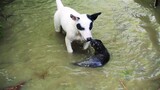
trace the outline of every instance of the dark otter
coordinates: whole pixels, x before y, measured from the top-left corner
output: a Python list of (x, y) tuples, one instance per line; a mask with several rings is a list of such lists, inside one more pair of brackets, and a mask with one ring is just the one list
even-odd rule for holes
[(91, 68), (101, 67), (106, 64), (109, 60), (110, 59), (110, 55), (108, 51), (103, 44), (101, 40), (95, 39), (90, 39), (92, 38), (88, 39), (89, 42), (90, 40), (91, 45), (94, 49), (95, 51), (94, 55), (88, 58), (87, 59), (87, 60), (79, 62), (74, 63), (74, 65), (77, 65), (83, 67), (93, 67)]

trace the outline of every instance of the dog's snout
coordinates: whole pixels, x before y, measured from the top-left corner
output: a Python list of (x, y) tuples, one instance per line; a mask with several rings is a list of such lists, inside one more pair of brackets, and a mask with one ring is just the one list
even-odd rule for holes
[(92, 38), (90, 37), (88, 38), (87, 38), (86, 42), (87, 40), (87, 42), (92, 40)]

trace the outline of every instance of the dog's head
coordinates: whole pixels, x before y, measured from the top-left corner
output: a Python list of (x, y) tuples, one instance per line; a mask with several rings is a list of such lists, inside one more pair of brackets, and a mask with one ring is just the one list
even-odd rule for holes
[(80, 16), (75, 16), (72, 14), (70, 15), (71, 19), (75, 21), (76, 23), (76, 27), (77, 29), (80, 33), (82, 37), (86, 40), (88, 39), (86, 38), (92, 38), (91, 29), (92, 31), (93, 23), (101, 13), (101, 12), (98, 13), (96, 13), (91, 15), (83, 14)]

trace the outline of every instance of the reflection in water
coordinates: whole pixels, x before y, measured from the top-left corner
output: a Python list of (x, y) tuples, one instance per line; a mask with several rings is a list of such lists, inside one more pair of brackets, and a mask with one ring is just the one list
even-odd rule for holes
[(157, 53), (160, 52), (160, 26), (159, 28), (160, 20), (160, 14), (159, 7), (155, 8), (152, 7), (153, 2), (150, 0), (135, 0), (135, 2), (132, 0), (79, 0), (62, 0), (65, 6), (69, 6), (73, 8), (81, 13), (93, 13), (101, 11), (102, 15), (97, 20), (94, 25), (92, 33), (94, 37), (102, 40), (108, 49), (111, 54), (111, 59), (108, 64), (101, 68), (94, 68), (96, 69), (78, 67), (71, 64), (72, 62), (84, 60), (86, 58), (90, 56), (90, 50), (86, 51), (78, 51), (83, 49), (75, 43), (74, 46), (77, 52), (73, 54), (67, 54), (64, 41), (64, 36), (60, 34), (54, 32), (53, 16), (56, 9), (55, 1), (51, 0), (16, 0), (9, 5), (5, 7), (5, 12), (9, 15), (14, 15), (9, 17), (7, 21), (5, 35), (4, 39), (0, 42), (0, 88), (4, 88), (10, 86), (15, 86), (19, 83), (23, 81), (27, 81), (25, 85), (21, 88), (24, 90), (92, 90), (122, 90), (126, 89), (131, 90), (157, 90), (160, 86), (160, 79), (159, 81), (160, 73), (160, 55)]
[(155, 0), (154, 3), (154, 7), (157, 8), (160, 4), (160, 0)]
[(159, 40), (160, 36), (157, 30), (158, 27), (151, 22), (149, 17), (147, 16), (143, 16), (139, 17), (140, 19), (140, 20), (144, 23), (140, 26), (144, 28), (144, 30), (146, 30), (148, 34), (153, 45), (160, 55), (160, 47), (159, 49), (160, 45), (160, 41)]
[[(159, 11), (160, 7), (159, 5), (157, 8), (154, 8), (153, 4), (154, 6), (154, 1), (152, 0), (134, 0), (134, 1), (143, 6), (151, 10), (155, 17), (157, 22), (160, 24), (160, 16), (159, 18), (160, 14), (160, 9)], [(159, 1), (160, 0), (158, 0), (158, 1)]]

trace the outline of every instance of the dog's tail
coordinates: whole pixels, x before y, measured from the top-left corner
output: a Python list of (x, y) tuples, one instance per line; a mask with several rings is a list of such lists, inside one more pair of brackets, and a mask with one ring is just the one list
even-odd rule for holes
[(64, 7), (61, 0), (56, 0), (57, 8), (58, 9), (62, 8), (63, 7)]

